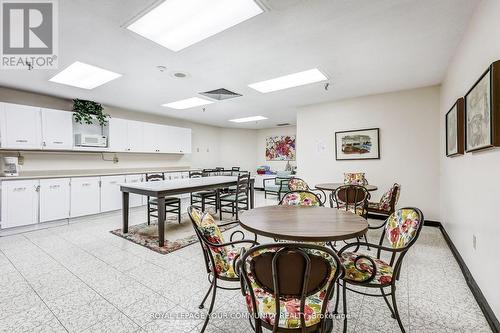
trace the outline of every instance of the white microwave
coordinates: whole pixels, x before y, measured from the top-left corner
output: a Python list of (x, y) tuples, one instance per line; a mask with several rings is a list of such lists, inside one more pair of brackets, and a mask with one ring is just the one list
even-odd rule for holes
[(91, 134), (75, 134), (75, 146), (90, 147), (107, 147), (107, 138), (106, 136)]

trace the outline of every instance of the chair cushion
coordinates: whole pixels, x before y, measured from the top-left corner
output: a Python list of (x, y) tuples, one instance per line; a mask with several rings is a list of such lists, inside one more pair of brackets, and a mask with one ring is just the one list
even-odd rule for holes
[[(180, 198), (174, 197), (165, 197), (165, 203), (169, 203), (180, 202)], [(156, 198), (151, 198), (149, 201), (149, 203), (153, 204), (157, 204), (158, 203), (158, 199)]]
[(305, 191), (309, 190), (309, 187), (307, 183), (303, 180), (299, 178), (291, 178), (288, 182), (288, 186), (291, 191), (297, 191), (301, 190)]
[[(226, 201), (235, 201), (236, 199), (236, 195), (234, 194), (229, 194), (227, 195), (222, 195), (220, 198), (221, 200)], [(243, 194), (241, 194), (238, 196), (238, 200), (246, 200), (247, 196)]]
[[(362, 253), (350, 252), (343, 252), (340, 259), (345, 269), (345, 275), (344, 279), (356, 282), (364, 282), (371, 276), (373, 269), (372, 265), (368, 259), (361, 258), (357, 263), (357, 265), (361, 270), (355, 267), (354, 260)], [(374, 278), (366, 283), (373, 284), (379, 284), (386, 285), (391, 283), (393, 274), (393, 268), (383, 260), (368, 256), (375, 262), (376, 268), (376, 273)]]
[(411, 209), (400, 209), (395, 212), (388, 217), (386, 226), (385, 230), (387, 239), (393, 248), (402, 248), (407, 246), (415, 237), (420, 224), (423, 222), (419, 220), (419, 214), (415, 210)]
[(356, 173), (344, 173), (344, 184), (349, 185), (359, 185), (364, 186), (362, 185), (367, 185), (368, 183), (365, 177), (365, 173), (358, 172)]
[[(234, 260), (239, 254), (240, 249), (238, 249), (226, 246), (222, 247), (208, 246), (211, 252), (215, 263), (215, 269), (218, 275), (229, 278), (237, 278), (237, 275), (234, 270), (233, 265)], [(209, 213), (204, 213), (198, 221), (195, 216), (194, 220), (203, 236), (212, 244), (222, 244), (225, 242), (220, 229), (213, 218)]]
[(214, 196), (216, 195), (216, 191), (212, 191), (208, 190), (207, 191), (203, 191), (195, 192), (192, 193), (193, 196), (202, 197)]
[(380, 210), (379, 203), (373, 202), (368, 202), (368, 209)]
[(291, 192), (286, 194), (283, 198), (281, 202), (282, 205), (305, 206), (321, 206), (321, 202), (318, 199), (313, 193), (305, 191), (301, 191), (297, 192)]
[(366, 211), (363, 207), (357, 206), (355, 210), (353, 205), (348, 205), (350, 206), (346, 209), (345, 204), (339, 204), (338, 209), (342, 210), (346, 210), (352, 213), (360, 216), (364, 216), (366, 212)]
[[(262, 320), (270, 325), (274, 325), (275, 319), (275, 312), (276, 302), (274, 295), (264, 290), (255, 280), (252, 275), (249, 275), (250, 280), (255, 297), (258, 310), (257, 312)], [(289, 297), (281, 297), (280, 302), (280, 310), (279, 327), (287, 329), (293, 329), (301, 327), (300, 320), (300, 299)], [(313, 294), (305, 298), (305, 318), (306, 328), (318, 324), (320, 321), (321, 308), (326, 296), (326, 287)], [(308, 249), (305, 251), (322, 256), (328, 260), (331, 264), (332, 268), (329, 279), (333, 278), (336, 271), (335, 262), (330, 256), (316, 250)], [(252, 299), (248, 290), (246, 293), (246, 302), (249, 312), (253, 313), (253, 308)], [(265, 252), (273, 251), (268, 248), (253, 253), (247, 258), (246, 265), (250, 265), (250, 260), (254, 257)]]

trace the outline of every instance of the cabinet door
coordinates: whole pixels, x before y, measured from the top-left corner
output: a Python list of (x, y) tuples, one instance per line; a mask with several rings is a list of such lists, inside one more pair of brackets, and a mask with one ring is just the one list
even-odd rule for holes
[[(129, 206), (131, 207), (135, 207), (142, 206), (143, 204), (143, 195), (131, 194), (129, 196)], [(128, 175), (124, 178), (126, 183), (132, 183), (130, 184), (137, 183), (145, 181), (143, 175)]]
[(44, 222), (65, 219), (70, 217), (70, 178), (62, 178), (60, 179), (44, 179), (40, 180), (40, 222)]
[(160, 125), (149, 123), (143, 123), (143, 134), (144, 132), (143, 141), (143, 151), (146, 152), (160, 152), (160, 148), (161, 140), (158, 136), (159, 132), (159, 127)]
[(192, 151), (191, 145), (192, 147), (191, 139), (192, 135), (191, 130), (190, 128), (180, 128), (179, 131), (179, 152), (182, 153), (191, 153)]
[(0, 103), (0, 122), (1, 148), (33, 149), (42, 149), (41, 130), (40, 108), (6, 103)]
[(84, 177), (80, 178), (71, 178), (71, 189), (70, 216), (75, 217), (87, 215), (96, 214), (100, 212), (100, 196), (99, 177)]
[(143, 122), (133, 121), (127, 121), (127, 151), (136, 152), (140, 152), (144, 151), (144, 143), (143, 126)]
[(38, 194), (37, 189), (39, 184), (38, 180), (21, 180), (17, 181), (2, 181), (1, 216), (1, 221), (2, 229), (33, 224), (37, 223), (38, 219)]
[(127, 151), (128, 147), (127, 139), (127, 135), (128, 121), (123, 119), (115, 118), (109, 118), (109, 147), (111, 151), (122, 152)]
[(42, 143), (43, 149), (72, 149), (73, 145), (73, 126), (72, 121), (73, 113), (71, 112), (49, 109), (41, 109), (42, 131)]
[(101, 178), (101, 212), (105, 212), (110, 211), (121, 209), (122, 205), (122, 194), (120, 190), (120, 185), (126, 182), (125, 176), (105, 176)]

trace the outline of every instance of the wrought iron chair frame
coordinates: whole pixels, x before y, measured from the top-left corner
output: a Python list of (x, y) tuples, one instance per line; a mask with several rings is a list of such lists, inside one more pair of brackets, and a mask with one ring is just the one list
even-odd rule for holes
[[(201, 331), (203, 333), (207, 326), (215, 303), (216, 293), (216, 289), (231, 290), (239, 290), (241, 286), (235, 287), (225, 287), (218, 285), (218, 280), (221, 280), (233, 282), (239, 282), (241, 278), (230, 278), (222, 276), (219, 276), (216, 269), (211, 269), (211, 267), (216, 267), (215, 261), (210, 247), (219, 248), (229, 246), (234, 247), (239, 244), (251, 244), (251, 247), (259, 244), (257, 241), (257, 234), (254, 240), (246, 239), (244, 237), (245, 236), (243, 232), (239, 230), (232, 232), (230, 236), (230, 241), (225, 243), (219, 244), (212, 243), (203, 235), (191, 214), (191, 209), (199, 209), (194, 206), (190, 206), (187, 210), (193, 227), (201, 247), (204, 259), (207, 276), (210, 286), (202, 301), (198, 307), (199, 309), (203, 309), (206, 301), (211, 291), (213, 291), (208, 313)], [(240, 223), (237, 221), (233, 221), (226, 223), (218, 224), (219, 227), (227, 226)], [(238, 256), (233, 260), (233, 268), (235, 272), (238, 272), (236, 265)], [(232, 240), (237, 235), (242, 235), (243, 238), (239, 240)], [(206, 214), (203, 211), (202, 214)]]
[(396, 210), (396, 200), (398, 199), (401, 189), (401, 185), (397, 183), (394, 183), (392, 188), (395, 188), (395, 192), (392, 193), (392, 195), (390, 205), (390, 210), (386, 212), (379, 210), (370, 210), (369, 205), (367, 208), (368, 216), (373, 215), (386, 217), (386, 218), (382, 224), (375, 226), (369, 225), (369, 229), (379, 229), (385, 226), (385, 222), (390, 215)]
[(279, 205), (283, 205), (283, 202), (286, 196), (290, 194), (297, 193), (308, 193), (313, 195), (320, 204), (320, 206), (324, 206), (324, 204), (321, 199), (320, 196), (313, 192), (309, 190), (297, 190), (293, 191), (290, 191), (285, 193), (278, 204)]
[[(241, 283), (241, 292), (244, 297), (247, 291), (250, 293), (253, 312), (258, 311), (255, 294), (248, 276), (245, 265), (247, 258), (253, 253), (263, 249), (280, 248), (274, 255), (272, 262), (273, 294), (275, 301), (275, 320), (273, 325), (263, 322), (257, 313), (252, 313), (249, 319), (253, 329), (257, 333), (262, 333), (263, 327), (274, 332), (299, 332), (303, 333), (311, 331), (306, 326), (304, 315), (306, 297), (314, 292), (307, 293), (307, 287), (309, 284), (311, 261), (308, 253), (302, 249), (312, 249), (327, 253), (335, 260), (336, 268), (332, 281), (325, 281), (323, 287), (328, 285), (323, 303), (321, 309), (321, 318), (319, 323), (314, 325), (319, 326), (318, 333), (331, 332), (333, 326), (326, 316), (327, 307), (329, 301), (333, 296), (338, 279), (344, 275), (344, 269), (337, 254), (329, 248), (307, 243), (280, 243), (278, 244), (265, 244), (254, 247), (246, 251), (240, 258), (237, 264)], [(301, 324), (299, 328), (293, 329), (287, 329), (279, 327), (280, 309), (280, 300), (283, 295), (280, 292), (278, 280), (277, 262), (280, 256), (291, 252), (298, 253), (305, 259), (306, 265), (303, 273), (302, 286), (300, 294), (300, 318)]]
[[(412, 240), (406, 246), (399, 248), (392, 248), (383, 245), (386, 235), (385, 228), (382, 233), (378, 244), (363, 242), (352, 243), (345, 246), (338, 251), (338, 256), (341, 257), (344, 252), (349, 248), (354, 247), (362, 247), (366, 246), (368, 248), (372, 247), (377, 249), (377, 254), (376, 259), (380, 259), (382, 251), (392, 253), (389, 264), (393, 269), (392, 279), (390, 284), (377, 284), (369, 283), (376, 277), (376, 265), (372, 258), (364, 255), (360, 255), (355, 259), (354, 264), (359, 271), (363, 272), (363, 270), (358, 268), (357, 262), (362, 259), (367, 259), (372, 267), (372, 271), (370, 275), (366, 280), (358, 282), (348, 280), (343, 277), (342, 282), (338, 282), (339, 286), (334, 313), (337, 313), (339, 300), (340, 286), (342, 286), (343, 302), (343, 307), (344, 315), (347, 315), (347, 310), (346, 291), (349, 290), (353, 292), (367, 296), (379, 297), (383, 297), (385, 302), (389, 308), (394, 319), (396, 319), (400, 328), (403, 333), (405, 332), (399, 313), (396, 300), (396, 282), (399, 278), (403, 259), (409, 249), (418, 239), (424, 224), (424, 216), (420, 209), (413, 207), (406, 207), (400, 209), (411, 209), (418, 213), (420, 223), (416, 232)], [(347, 287), (347, 284), (350, 284), (364, 287), (380, 289), (381, 294), (366, 293)], [(347, 318), (345, 316), (343, 332), (347, 332)], [(384, 288), (391, 288), (390, 292), (385, 292)], [(392, 306), (389, 301), (388, 296), (391, 296)]]

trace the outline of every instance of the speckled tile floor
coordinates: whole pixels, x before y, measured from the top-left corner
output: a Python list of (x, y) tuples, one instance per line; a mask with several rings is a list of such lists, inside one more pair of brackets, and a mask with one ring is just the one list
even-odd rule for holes
[[(0, 332), (169, 332), (199, 332), (203, 323), (199, 317), (205, 312), (197, 307), (208, 287), (201, 251), (197, 243), (167, 255), (162, 255), (113, 235), (108, 232), (121, 226), (120, 212), (116, 212), (98, 217), (89, 218), (67, 225), (0, 238)], [(406, 257), (398, 287), (397, 296), (403, 322), (408, 332), (491, 332), (487, 323), (465, 282), (460, 270), (438, 229), (425, 226), (419, 240)], [(348, 292), (349, 332), (400, 332), (383, 299), (365, 297)], [(213, 318), (206, 332), (252, 332), (247, 319), (227, 319), (222, 315), (246, 313), (243, 296), (237, 291), (222, 291), (217, 294), (216, 311), (221, 318)], [(132, 211), (131, 222), (142, 223), (146, 211), (140, 208)], [(276, 204), (276, 199), (265, 199), (259, 191), (256, 197), (258, 206)], [(341, 322), (335, 324), (334, 332), (341, 332)], [(378, 238), (375, 232), (369, 238)]]

